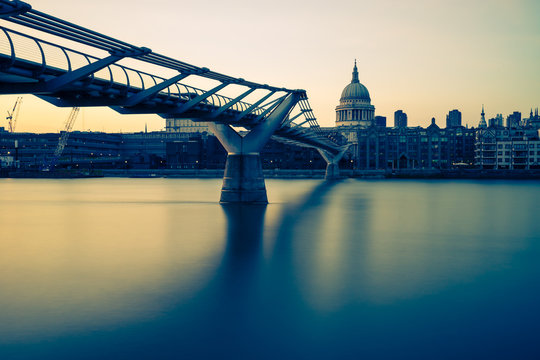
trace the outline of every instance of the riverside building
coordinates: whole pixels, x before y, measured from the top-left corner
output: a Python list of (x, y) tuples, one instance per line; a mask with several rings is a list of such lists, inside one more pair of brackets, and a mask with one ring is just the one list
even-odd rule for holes
[(382, 128), (372, 127), (368, 129), (357, 129), (358, 144), (355, 156), (355, 168), (363, 170), (378, 170), (447, 169), (459, 165), (472, 165), (474, 158), (474, 138), (475, 130), (462, 127), (458, 127), (442, 129), (434, 123), (436, 119), (432, 119), (432, 123), (428, 128), (416, 127), (406, 127)]
[(434, 119), (428, 128), (414, 127), (407, 127), (407, 114), (402, 110), (397, 110), (394, 114), (394, 127), (386, 127), (386, 118), (381, 116), (375, 116), (375, 108), (371, 103), (371, 97), (367, 88), (359, 82), (357, 65), (355, 60), (352, 75), (352, 80), (343, 90), (336, 111), (336, 127), (327, 129), (329, 131), (337, 130), (352, 144), (341, 165), (362, 170), (393, 170), (416, 169), (443, 169), (450, 168), (456, 165), (472, 165), (474, 161), (474, 152), (475, 130), (461, 126), (461, 114), (457, 109), (450, 112), (452, 126), (442, 129), (437, 126)]
[(475, 147), (475, 162), (476, 166), (482, 169), (540, 169), (540, 126), (535, 125), (539, 119), (537, 110), (534, 116), (531, 109), (530, 118), (521, 122), (521, 114), (517, 111), (507, 117), (507, 127), (502, 127), (502, 115), (499, 113), (495, 119), (490, 119), (490, 126), (482, 126), (485, 122), (485, 117), (484, 108), (482, 107), (480, 126), (476, 134)]

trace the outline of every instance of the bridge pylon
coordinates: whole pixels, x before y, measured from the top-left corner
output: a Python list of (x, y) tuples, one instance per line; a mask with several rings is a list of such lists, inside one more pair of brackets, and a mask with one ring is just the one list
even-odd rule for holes
[(241, 135), (229, 125), (211, 122), (209, 124), (210, 129), (217, 137), (228, 153), (224, 175), (220, 203), (255, 203), (264, 204), (268, 203), (267, 195), (260, 157), (260, 151), (300, 99), (300, 93), (292, 92), (285, 98), (281, 102), (264, 121), (252, 128), (250, 132), (244, 136)]
[(344, 145), (346, 146), (341, 147), (339, 153), (335, 154), (323, 149), (317, 148), (321, 156), (323, 157), (327, 164), (325, 176), (325, 180), (333, 180), (338, 179), (342, 176), (340, 176), (339, 162), (349, 147), (349, 145)]

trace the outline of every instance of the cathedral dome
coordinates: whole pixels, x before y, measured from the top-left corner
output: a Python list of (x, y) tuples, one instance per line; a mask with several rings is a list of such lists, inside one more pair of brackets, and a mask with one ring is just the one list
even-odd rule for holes
[(371, 101), (369, 92), (365, 86), (359, 82), (357, 66), (356, 65), (356, 60), (354, 66), (352, 79), (351, 83), (346, 86), (343, 90), (341, 96), (340, 101), (349, 100), (361, 100), (369, 102)]
[(352, 76), (352, 81), (343, 90), (341, 96), (339, 105), (336, 108), (336, 126), (355, 126), (365, 128), (372, 126), (374, 122), (374, 117), (375, 107), (371, 103), (370, 95), (366, 87), (358, 81), (358, 71), (355, 60)]
[(346, 86), (342, 92), (340, 100), (360, 100), (371, 101), (369, 93), (366, 87), (362, 84), (358, 82), (352, 82)]

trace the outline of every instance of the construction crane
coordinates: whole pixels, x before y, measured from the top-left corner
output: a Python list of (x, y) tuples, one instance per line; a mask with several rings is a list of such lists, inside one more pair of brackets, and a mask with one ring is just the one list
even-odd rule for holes
[(11, 112), (9, 110), (7, 111), (8, 115), (5, 119), (9, 121), (9, 132), (13, 133), (15, 130), (17, 120), (22, 101), (22, 97), (17, 97), (15, 104)]
[(61, 133), (58, 144), (50, 161), (46, 162), (43, 167), (43, 171), (52, 171), (56, 165), (67, 143), (69, 136), (74, 124), (80, 109), (79, 107), (73, 107), (69, 116), (65, 124), (64, 131)]

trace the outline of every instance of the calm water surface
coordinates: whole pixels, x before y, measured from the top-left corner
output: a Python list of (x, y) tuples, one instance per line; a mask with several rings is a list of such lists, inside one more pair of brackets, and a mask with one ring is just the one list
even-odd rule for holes
[(339, 359), (540, 359), (540, 187), (538, 182), (406, 181), (368, 181), (348, 180), (332, 184), (314, 180), (267, 180), (269, 206), (219, 206), (220, 180), (162, 179), (107, 179), (27, 180), (0, 179), (0, 359), (250, 358)]

